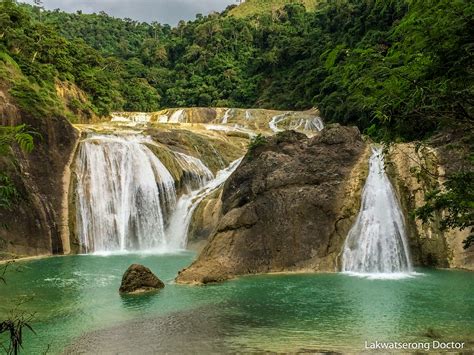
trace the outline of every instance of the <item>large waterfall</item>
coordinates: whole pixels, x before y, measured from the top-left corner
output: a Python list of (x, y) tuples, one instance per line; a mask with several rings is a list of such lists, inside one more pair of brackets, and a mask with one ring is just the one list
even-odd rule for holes
[(361, 208), (356, 221), (349, 233), (344, 246), (342, 270), (346, 272), (365, 274), (385, 274), (404, 273), (412, 271), (407, 240), (402, 212), (392, 186), (385, 172), (383, 155), (381, 149), (374, 149), (369, 164), (369, 174), (363, 191)]
[(164, 216), (162, 211), (176, 204), (176, 195), (173, 178), (157, 157), (141, 142), (141, 138), (136, 136), (92, 136), (81, 143), (76, 166), (77, 180), (77, 214), (78, 234), (85, 252), (147, 249), (160, 247), (164, 241)]
[(169, 251), (185, 247), (187, 227), (191, 216), (177, 222), (177, 218), (189, 210), (188, 205), (195, 209), (192, 205), (196, 200), (186, 202), (192, 196), (202, 199), (210, 192), (209, 187), (223, 182), (219, 175), (215, 180), (211, 171), (198, 159), (175, 151), (174, 156), (183, 173), (180, 183), (180, 191), (184, 190), (184, 195), (177, 202), (177, 193), (175, 189), (175, 181), (167, 169), (146, 145), (156, 144), (141, 135), (124, 136), (100, 135), (92, 135), (81, 143), (76, 161), (76, 174), (77, 178), (76, 199), (77, 232), (83, 252), (108, 252), (138, 250), (152, 250)]

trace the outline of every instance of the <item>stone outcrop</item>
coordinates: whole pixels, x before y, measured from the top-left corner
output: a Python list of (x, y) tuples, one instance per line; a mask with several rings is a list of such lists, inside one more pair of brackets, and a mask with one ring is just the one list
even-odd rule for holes
[(13, 153), (14, 164), (8, 159), (0, 160), (0, 170), (7, 173), (15, 184), (20, 196), (17, 202), (10, 210), (6, 209), (0, 209), (0, 258), (10, 258), (20, 256), (27, 256), (61, 254), (69, 250), (67, 237), (63, 236), (64, 212), (64, 190), (69, 187), (63, 185), (63, 175), (68, 164), (77, 139), (77, 133), (70, 123), (63, 117), (34, 118), (18, 109), (6, 92), (0, 90), (0, 116), (2, 125), (13, 125), (26, 124), (40, 134), (35, 141), (35, 148), (32, 152), (27, 154), (15, 149)]
[(192, 249), (202, 249), (203, 245), (207, 240), (215, 231), (219, 223), (221, 217), (222, 201), (221, 199), (222, 195), (222, 188), (219, 188), (200, 202), (193, 214), (192, 220), (189, 227), (188, 234), (188, 246)]
[(388, 173), (396, 189), (404, 211), (411, 252), (414, 263), (419, 266), (447, 267), (474, 270), (474, 245), (465, 250), (462, 241), (468, 237), (470, 231), (466, 229), (462, 231), (456, 229), (442, 230), (439, 225), (442, 218), (442, 213), (435, 213), (433, 221), (424, 224), (419, 220), (414, 218), (412, 212), (425, 204), (425, 196), (428, 192), (441, 188), (448, 175), (464, 169), (471, 164), (467, 160), (469, 148), (464, 146), (461, 139), (454, 134), (444, 133), (433, 138), (428, 145), (418, 146), (413, 143), (394, 144), (391, 148), (388, 155)]
[(164, 283), (157, 277), (152, 273), (150, 269), (142, 265), (138, 264), (132, 264), (126, 271), (123, 276), (119, 292), (123, 294), (130, 294), (141, 293), (159, 290), (165, 287)]
[(341, 247), (356, 215), (360, 204), (360, 194), (367, 172), (368, 147), (363, 141), (357, 128), (334, 125), (329, 127), (320, 135), (310, 138), (292, 131), (286, 131), (267, 139), (264, 144), (256, 145), (250, 150), (241, 165), (225, 184), (222, 197), (222, 217), (210, 241), (193, 264), (179, 273), (177, 283), (206, 283), (224, 280), (239, 275), (271, 272), (294, 271), (337, 271)]

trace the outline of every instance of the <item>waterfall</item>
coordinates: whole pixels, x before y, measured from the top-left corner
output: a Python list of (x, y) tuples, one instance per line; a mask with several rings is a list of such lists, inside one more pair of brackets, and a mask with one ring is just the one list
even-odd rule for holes
[(166, 115), (161, 115), (159, 116), (157, 121), (160, 123), (167, 123), (168, 121), (168, 116)]
[(184, 111), (183, 109), (179, 109), (173, 113), (169, 119), (168, 123), (179, 123), (183, 121), (184, 115)]
[(242, 159), (241, 158), (231, 163), (227, 168), (226, 168), (218, 172), (215, 178), (200, 188), (182, 196), (178, 201), (176, 208), (171, 218), (167, 231), (169, 248), (174, 249), (182, 249), (186, 247), (189, 226), (191, 222), (193, 214), (200, 202), (220, 187), (235, 170), (239, 165)]
[(176, 203), (176, 195), (173, 178), (163, 164), (143, 143), (143, 137), (135, 136), (106, 136), (96, 135), (86, 139), (81, 143), (76, 163), (77, 185), (77, 198), (76, 202), (78, 235), (84, 252), (100, 252), (151, 249), (163, 247), (165, 241), (165, 226), (166, 216), (164, 212), (173, 209)]
[(75, 170), (77, 179), (76, 196), (77, 233), (81, 244), (82, 251), (87, 253), (92, 252), (105, 253), (121, 251), (172, 251), (185, 248), (187, 240), (187, 232), (195, 209), (202, 200), (220, 186), (236, 168), (240, 160), (233, 163), (226, 169), (222, 170), (215, 177), (202, 161), (197, 158), (178, 152), (173, 152), (175, 160), (183, 172), (179, 183), (184, 193), (178, 201), (173, 177), (166, 168), (147, 146), (151, 144), (157, 146), (150, 138), (137, 135), (125, 136), (103, 135), (92, 135), (80, 143)]
[(182, 153), (174, 152), (176, 160), (180, 166), (183, 170), (184, 175), (181, 182), (187, 190), (187, 193), (189, 193), (193, 190), (202, 188), (208, 182), (214, 178), (213, 174), (203, 163), (200, 159)]
[(343, 251), (343, 262), (342, 271), (359, 274), (377, 274), (382, 277), (389, 277), (397, 274), (411, 272), (412, 268), (409, 253), (407, 240), (402, 212), (392, 186), (385, 172), (382, 150), (378, 148), (374, 150), (369, 162), (369, 174), (363, 190), (362, 203), (357, 219), (348, 234)]
[(276, 133), (283, 131), (282, 129), (278, 128), (278, 123), (286, 118), (289, 114), (289, 112), (286, 112), (286, 113), (274, 116), (269, 123), (269, 126), (272, 131)]
[(321, 131), (324, 129), (324, 125), (323, 122), (320, 117), (314, 117), (310, 119), (306, 119), (305, 122), (304, 130), (309, 131)]
[(227, 109), (225, 112), (223, 118), (222, 116), (221, 124), (227, 124), (228, 122), (228, 120), (230, 116), (231, 111), (232, 111), (231, 109)]
[(111, 122), (127, 122), (142, 123), (146, 123), (150, 122), (152, 114), (151, 113), (139, 112), (123, 113), (119, 112), (115, 112), (111, 114)]

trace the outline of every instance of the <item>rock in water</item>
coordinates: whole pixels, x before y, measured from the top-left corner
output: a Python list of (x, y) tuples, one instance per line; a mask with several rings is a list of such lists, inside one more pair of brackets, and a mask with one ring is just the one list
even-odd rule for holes
[(293, 131), (282, 132), (253, 147), (237, 169), (225, 183), (222, 195), (221, 217), (214, 233), (196, 261), (189, 267), (181, 271), (176, 282), (203, 284), (222, 281), (238, 275), (287, 271), (337, 271), (340, 264), (340, 254), (346, 236), (359, 209), (361, 190), (367, 174), (368, 157), (370, 153), (357, 128), (332, 125), (323, 130), (320, 135), (310, 138)]
[(164, 283), (157, 277), (152, 273), (150, 269), (142, 265), (138, 264), (132, 264), (127, 270), (124, 274), (122, 280), (119, 292), (127, 294), (153, 291), (161, 289), (165, 287)]

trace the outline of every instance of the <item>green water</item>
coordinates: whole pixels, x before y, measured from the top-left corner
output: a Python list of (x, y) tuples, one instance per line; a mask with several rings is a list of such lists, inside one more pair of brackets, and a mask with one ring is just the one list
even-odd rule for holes
[[(177, 271), (191, 262), (194, 256), (191, 252), (177, 255), (147, 255), (79, 256), (57, 257), (17, 263), (7, 275), (8, 285), (0, 285), (0, 318), (20, 300), (27, 301), (20, 308), (35, 314), (32, 324), (37, 334), (26, 333), (25, 354), (40, 354), (49, 348), (49, 353), (62, 353), (70, 343), (91, 352), (115, 352), (128, 347), (137, 353), (164, 351), (172, 352), (243, 351), (363, 350), (365, 341), (432, 341), (426, 334), (429, 328), (439, 341), (467, 341), (466, 347), (472, 349), (474, 334), (474, 274), (467, 272), (423, 269), (418, 271), (421, 275), (412, 278), (397, 280), (370, 280), (339, 274), (310, 274), (272, 275), (245, 277), (217, 285), (196, 287), (172, 284)], [(166, 288), (157, 294), (122, 297), (118, 293), (121, 276), (129, 265), (138, 262), (150, 267), (166, 284)]]

